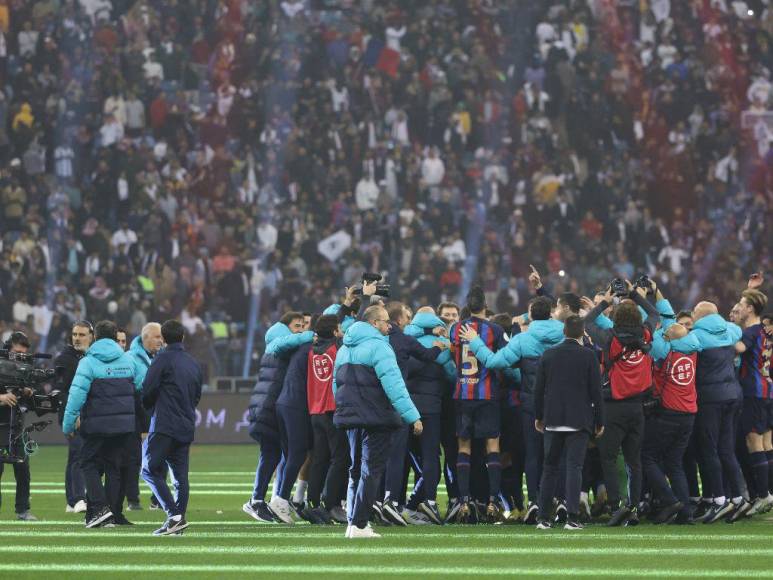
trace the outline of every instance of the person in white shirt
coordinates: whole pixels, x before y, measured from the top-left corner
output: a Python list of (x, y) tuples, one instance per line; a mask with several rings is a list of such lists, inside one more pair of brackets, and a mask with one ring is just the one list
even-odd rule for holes
[(421, 170), (422, 180), (426, 187), (433, 187), (439, 185), (443, 180), (445, 173), (445, 167), (443, 161), (438, 157), (436, 148), (432, 147), (430, 150), (428, 156), (422, 161)]
[(368, 211), (376, 208), (380, 191), (378, 186), (372, 178), (372, 177), (366, 175), (358, 181), (355, 191), (355, 197), (357, 206), (360, 211)]

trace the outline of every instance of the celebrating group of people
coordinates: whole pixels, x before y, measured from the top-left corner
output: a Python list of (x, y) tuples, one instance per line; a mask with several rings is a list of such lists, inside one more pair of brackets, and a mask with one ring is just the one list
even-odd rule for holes
[[(347, 289), (343, 301), (310, 318), (291, 311), (267, 331), (265, 352), (249, 409), (252, 436), (261, 444), (253, 496), (242, 509), (259, 522), (292, 523), (300, 518), (315, 524), (347, 523), (346, 537), (378, 537), (369, 522), (390, 525), (524, 522), (545, 530), (557, 524), (573, 530), (594, 519), (615, 526), (634, 526), (645, 516), (660, 524), (733, 522), (768, 511), (773, 505), (771, 468), (773, 461), (770, 361), (773, 344), (773, 323), (759, 273), (753, 275), (727, 320), (713, 302), (701, 301), (690, 311), (675, 312), (656, 284), (644, 275), (634, 282), (616, 278), (593, 299), (566, 292), (554, 298), (546, 292), (534, 267), (530, 280), (536, 292), (523, 316), (491, 312), (480, 287), (471, 288), (464, 308), (448, 302), (415, 310), (377, 294), (376, 285), (367, 281)], [(436, 501), (442, 471), (449, 502), (443, 515)], [(627, 498), (619, 488), (618, 456), (622, 455), (628, 480)], [(272, 498), (266, 501), (269, 484), (276, 473)], [(413, 487), (408, 490), (409, 472), (414, 471)]]

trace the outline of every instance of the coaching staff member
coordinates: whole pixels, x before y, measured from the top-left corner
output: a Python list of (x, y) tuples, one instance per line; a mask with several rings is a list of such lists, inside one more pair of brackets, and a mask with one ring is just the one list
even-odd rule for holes
[[(120, 468), (123, 452), (135, 429), (135, 390), (140, 390), (145, 374), (145, 369), (137, 365), (132, 357), (123, 351), (117, 342), (117, 328), (114, 322), (102, 321), (95, 326), (95, 340), (79, 363), (71, 385), (63, 422), (63, 433), (71, 438), (79, 427), (83, 441), (81, 456), (81, 466), (86, 483), (87, 497), (86, 527), (91, 528), (110, 523), (113, 516), (110, 506), (115, 505), (120, 493)], [(105, 475), (105, 486), (101, 480), (102, 469)]]
[(543, 471), (540, 488), (540, 517), (537, 529), (551, 528), (549, 517), (555, 495), (562, 453), (566, 450), (566, 497), (568, 517), (565, 529), (575, 530), (584, 528), (579, 521), (579, 506), (584, 460), (590, 435), (601, 436), (604, 430), (604, 417), (599, 363), (593, 351), (583, 346), (584, 322), (579, 316), (573, 315), (566, 319), (564, 327), (565, 340), (556, 347), (546, 350), (539, 361), (535, 387), (535, 428), (545, 435)]
[(355, 322), (345, 333), (343, 346), (337, 353), (334, 369), (334, 389), (336, 406), (334, 417), (335, 426), (346, 431), (350, 446), (351, 462), (347, 504), (349, 526), (346, 533), (347, 538), (380, 537), (368, 525), (371, 509), (377, 497), (379, 483), (384, 471), (393, 432), (404, 424), (412, 424), (415, 436), (421, 435), (422, 425), (419, 412), (411, 400), (387, 336), (390, 322), (386, 309), (381, 306), (371, 306), (365, 312), (363, 321)]
[[(145, 408), (152, 410), (149, 432), (143, 446), (143, 457), (142, 476), (151, 488), (168, 517), (164, 525), (153, 533), (157, 535), (176, 534), (188, 527), (185, 517), (189, 495), (188, 471), (190, 445), (194, 439), (195, 423), (195, 411), (201, 397), (203, 377), (200, 365), (183, 347), (184, 327), (177, 320), (168, 320), (161, 326), (161, 333), (167, 346), (165, 350), (157, 355), (148, 370), (142, 389), (142, 401)], [(177, 499), (174, 498), (166, 483), (167, 465), (171, 471), (177, 491)]]

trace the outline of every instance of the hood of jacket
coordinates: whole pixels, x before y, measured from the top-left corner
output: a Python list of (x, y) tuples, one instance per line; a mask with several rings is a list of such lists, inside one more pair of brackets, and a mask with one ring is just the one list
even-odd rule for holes
[(379, 340), (388, 344), (389, 341), (387, 336), (383, 335), (374, 327), (370, 324), (362, 321), (357, 321), (347, 331), (344, 337), (344, 345), (348, 347), (355, 347), (369, 340)]
[(696, 321), (693, 327), (693, 333), (698, 336), (703, 348), (715, 348), (729, 346), (740, 340), (740, 328), (734, 324), (727, 321), (719, 314), (711, 314)]
[(265, 344), (268, 345), (275, 340), (282, 337), (293, 333), (288, 326), (280, 322), (277, 322), (270, 327), (267, 331), (265, 335)]
[(118, 359), (125, 354), (117, 342), (111, 339), (105, 338), (104, 339), (100, 339), (93, 343), (87, 352), (87, 355), (95, 357), (98, 360), (104, 363), (110, 363)]
[(141, 336), (136, 336), (133, 340), (128, 351), (139, 358), (148, 366), (151, 364), (151, 358), (149, 354), (145, 349), (142, 343)]
[(430, 330), (439, 327), (445, 327), (445, 323), (436, 315), (428, 312), (416, 313), (410, 324), (405, 328), (404, 332), (412, 336), (416, 337), (424, 335), (426, 330)]

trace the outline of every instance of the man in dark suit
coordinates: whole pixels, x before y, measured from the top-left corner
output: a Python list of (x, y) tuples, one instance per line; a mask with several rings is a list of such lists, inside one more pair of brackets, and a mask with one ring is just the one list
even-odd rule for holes
[(566, 449), (566, 498), (568, 517), (564, 529), (575, 530), (584, 528), (579, 521), (579, 504), (584, 460), (590, 435), (601, 436), (604, 430), (604, 420), (599, 363), (593, 351), (582, 346), (584, 323), (581, 317), (572, 314), (565, 322), (564, 330), (565, 340), (557, 346), (544, 352), (539, 363), (535, 388), (535, 429), (545, 434), (544, 448), (545, 452), (540, 491), (540, 513), (537, 529), (547, 529), (551, 527), (549, 518), (557, 483), (562, 452)]
[[(143, 463), (141, 473), (169, 518), (153, 535), (168, 535), (180, 533), (188, 526), (185, 516), (189, 495), (188, 471), (190, 446), (194, 438), (196, 408), (201, 398), (203, 377), (200, 365), (183, 347), (184, 327), (177, 320), (168, 320), (161, 326), (161, 333), (167, 348), (157, 355), (148, 369), (142, 387), (142, 401), (145, 408), (152, 410), (149, 432), (143, 444)], [(174, 497), (166, 484), (167, 470), (171, 470), (177, 493)]]

